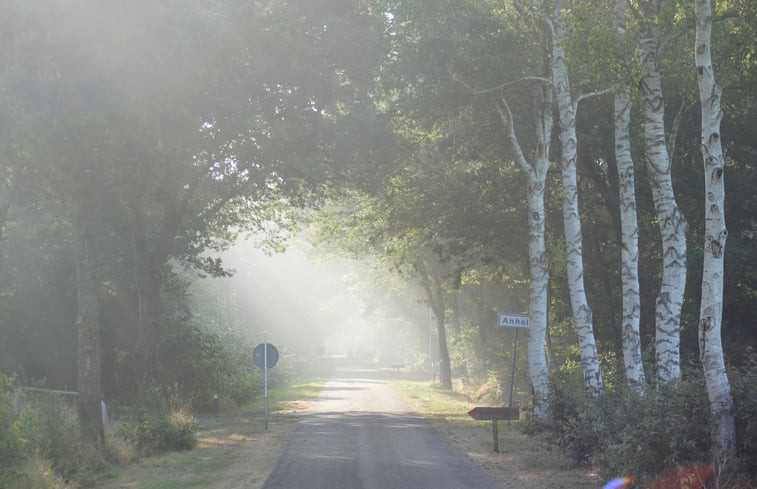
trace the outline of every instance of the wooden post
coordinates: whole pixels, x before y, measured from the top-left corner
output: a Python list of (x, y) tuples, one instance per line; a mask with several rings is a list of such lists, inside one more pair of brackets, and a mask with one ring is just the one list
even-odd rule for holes
[(519, 408), (515, 407), (475, 407), (468, 412), (468, 415), (477, 420), (492, 420), (492, 426), (493, 448), (494, 453), (499, 453), (498, 420), (508, 420), (519, 419)]
[(493, 449), (494, 453), (500, 453), (499, 446), (498, 427), (498, 423), (497, 419), (493, 419), (492, 422), (493, 447)]

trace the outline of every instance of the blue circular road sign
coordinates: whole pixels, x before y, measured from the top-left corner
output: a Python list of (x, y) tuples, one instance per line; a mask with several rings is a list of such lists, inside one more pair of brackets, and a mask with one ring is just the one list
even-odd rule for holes
[(279, 358), (279, 354), (274, 345), (267, 343), (257, 345), (253, 352), (253, 360), (256, 366), (260, 368), (271, 368), (275, 366)]

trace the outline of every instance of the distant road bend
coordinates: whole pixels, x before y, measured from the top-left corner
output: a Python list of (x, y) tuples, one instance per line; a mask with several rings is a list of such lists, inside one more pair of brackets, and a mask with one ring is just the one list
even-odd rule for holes
[(481, 468), (453, 449), (444, 437), (411, 411), (395, 392), (371, 371), (365, 370), (339, 371), (325, 387), (320, 396), (298, 425), (287, 448), (262, 488), (269, 489), (500, 489), (499, 485)]

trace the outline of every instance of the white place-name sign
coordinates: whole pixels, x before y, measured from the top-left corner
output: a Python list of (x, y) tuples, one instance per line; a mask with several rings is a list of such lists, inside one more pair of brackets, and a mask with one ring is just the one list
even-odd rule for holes
[(528, 328), (529, 324), (530, 316), (521, 314), (505, 313), (498, 313), (498, 326), (505, 328)]

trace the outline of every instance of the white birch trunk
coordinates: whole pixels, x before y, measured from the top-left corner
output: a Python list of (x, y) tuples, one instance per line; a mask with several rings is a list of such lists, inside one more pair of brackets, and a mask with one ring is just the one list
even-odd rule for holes
[(645, 12), (648, 21), (643, 23), (639, 43), (639, 50), (641, 61), (641, 81), (644, 121), (644, 135), (646, 159), (646, 166), (662, 241), (663, 274), (656, 304), (656, 364), (658, 380), (666, 383), (680, 378), (680, 318), (686, 280), (686, 241), (687, 223), (676, 202), (673, 190), (670, 156), (666, 147), (664, 117), (665, 108), (662, 89), (658, 55), (660, 44), (652, 18), (656, 13), (657, 2), (652, 2), (652, 12)]
[(567, 254), (567, 274), (570, 297), (576, 327), (585, 383), (593, 395), (600, 395), (604, 389), (599, 363), (592, 322), (592, 313), (585, 294), (582, 249), (582, 239), (578, 197), (576, 161), (577, 157), (576, 116), (576, 106), (571, 97), (566, 55), (561, 45), (567, 29), (562, 16), (562, 2), (557, 2), (554, 16), (550, 23), (552, 38), (552, 72), (553, 88), (558, 108), (561, 146), (561, 164), (563, 195), (563, 216)]
[(700, 356), (703, 366), (710, 406), (716, 420), (714, 440), (718, 449), (732, 449), (735, 445), (735, 431), (731, 390), (726, 371), (721, 340), (724, 258), (724, 253), (727, 235), (724, 212), (724, 159), (720, 135), (720, 125), (722, 114), (720, 102), (722, 90), (715, 79), (710, 50), (711, 38), (712, 13), (710, 0), (695, 0), (696, 23), (695, 58), (701, 110), (701, 148), (704, 166), (705, 194), (705, 230), (704, 259), (699, 328)]
[(503, 107), (498, 106), (507, 137), (515, 152), (516, 161), (527, 177), (528, 187), (529, 258), (530, 280), (530, 322), (528, 346), (528, 355), (529, 375), (534, 403), (534, 418), (543, 421), (549, 416), (549, 373), (545, 348), (547, 329), (547, 296), (549, 276), (548, 261), (545, 242), (545, 216), (544, 195), (547, 174), (550, 166), (549, 149), (553, 124), (550, 87), (534, 87), (534, 112), (537, 144), (533, 165), (526, 160), (515, 133), (512, 115), (506, 101), (502, 99)]
[[(640, 331), (640, 291), (638, 275), (638, 221), (636, 209), (635, 178), (630, 139), (631, 99), (627, 85), (624, 81), (621, 87), (617, 89), (614, 98), (614, 122), (615, 154), (618, 170), (621, 231), (621, 270), (622, 292), (622, 341), (625, 376), (628, 383), (640, 393), (643, 389), (645, 381), (642, 357)], [(625, 24), (626, 0), (616, 0), (614, 14), (614, 23), (620, 43), (625, 40)]]

